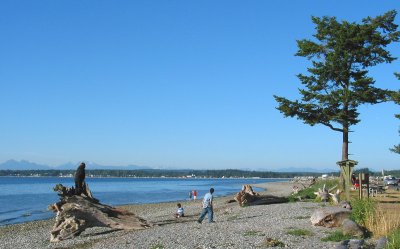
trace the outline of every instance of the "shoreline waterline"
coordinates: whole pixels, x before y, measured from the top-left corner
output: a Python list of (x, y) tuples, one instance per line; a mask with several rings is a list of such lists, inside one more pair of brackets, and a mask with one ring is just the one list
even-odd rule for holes
[[(119, 178), (112, 177), (108, 178), (88, 178), (87, 181), (94, 196), (104, 204), (115, 206), (144, 204), (183, 201), (189, 198), (189, 191), (196, 189), (198, 193), (198, 199), (208, 191), (210, 187), (216, 188), (216, 196), (227, 196), (240, 191), (242, 184), (250, 184), (256, 188), (256, 191), (262, 191), (255, 186), (259, 183), (281, 181), (288, 181), (288, 179), (274, 178), (208, 178), (210, 179), (196, 178), (191, 179), (185, 178)], [(54, 215), (47, 210), (47, 206), (58, 201), (57, 193), (52, 191), (57, 182), (70, 187), (74, 179), (61, 177), (47, 177), (39, 178), (35, 177), (23, 178), (16, 178), (0, 178), (1, 182), (0, 187), (5, 190), (0, 196), (0, 202), (4, 203), (0, 208), (0, 227), (4, 225), (22, 223), (27, 221), (49, 219)]]
[[(181, 203), (185, 210), (185, 217), (176, 219), (173, 215), (176, 211), (176, 202), (167, 202), (148, 204), (139, 204), (118, 206), (155, 225), (150, 229), (127, 231), (121, 230), (117, 231), (109, 228), (89, 228), (77, 237), (56, 243), (50, 243), (50, 232), (55, 222), (54, 218), (50, 219), (10, 225), (0, 227), (0, 243), (3, 248), (30, 248), (66, 249), (75, 248), (100, 249), (163, 248), (214, 248), (218, 249), (227, 248), (258, 248), (263, 247), (263, 242), (266, 238), (274, 238), (284, 242), (287, 248), (333, 248), (333, 243), (320, 241), (330, 229), (311, 226), (309, 219), (300, 219), (295, 217), (309, 217), (314, 208), (318, 208), (319, 204), (310, 202), (300, 203), (286, 203), (255, 206), (241, 207), (235, 202), (228, 202), (234, 195), (216, 197), (214, 203), (214, 223), (209, 224), (204, 221), (202, 225), (196, 222), (202, 209), (201, 202), (202, 196), (201, 194), (196, 202), (187, 200)], [(270, 195), (290, 195), (292, 188), (292, 182), (266, 182), (258, 184), (257, 188), (267, 188), (260, 193)], [(295, 238), (287, 233), (288, 229), (292, 229), (297, 227), (310, 229), (314, 235), (300, 238)], [(263, 236), (246, 236), (252, 231)]]
[[(275, 238), (283, 241), (288, 248), (332, 248), (333, 243), (321, 242), (321, 238), (326, 236), (327, 228), (311, 227), (308, 219), (300, 219), (292, 217), (308, 217), (313, 209), (319, 206), (315, 203), (289, 203), (242, 207), (235, 202), (231, 203), (227, 201), (233, 199), (234, 195), (216, 197), (214, 203), (214, 223), (209, 224), (204, 221), (202, 225), (196, 222), (202, 209), (201, 202), (202, 196), (201, 194), (196, 202), (188, 200), (181, 202), (185, 210), (185, 217), (176, 219), (173, 215), (176, 211), (176, 202), (168, 202), (145, 204), (124, 205), (119, 207), (131, 212), (153, 224), (151, 229), (127, 231), (121, 230), (117, 231), (109, 228), (89, 228), (77, 237), (56, 243), (50, 243), (50, 233), (55, 222), (55, 218), (0, 227), (0, 245), (4, 248), (30, 248), (66, 249), (75, 248), (100, 249), (162, 248), (215, 248), (219, 249), (226, 248), (261, 248), (265, 237)], [(260, 183), (257, 188), (267, 188), (260, 193), (271, 195), (290, 195), (292, 188), (292, 182), (268, 182)], [(291, 235), (287, 234), (288, 229), (295, 227), (307, 227), (313, 232), (314, 236), (293, 239)], [(254, 231), (264, 236), (245, 236), (250, 231)]]

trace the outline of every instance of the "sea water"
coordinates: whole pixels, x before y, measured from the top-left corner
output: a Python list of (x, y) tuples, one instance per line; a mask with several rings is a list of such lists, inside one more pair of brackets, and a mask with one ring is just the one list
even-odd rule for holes
[[(189, 200), (189, 191), (197, 190), (197, 199), (202, 198), (212, 186), (215, 190), (214, 197), (223, 196), (235, 193), (241, 190), (241, 186), (245, 184), (254, 184), (275, 181), (283, 181), (276, 179), (249, 179), (245, 178), (235, 179), (215, 179), (177, 178), (85, 178), (94, 197), (100, 200), (103, 204), (113, 205), (153, 203), (176, 201)], [(53, 212), (47, 210), (47, 206), (60, 200), (57, 193), (53, 191), (53, 187), (59, 183), (69, 187), (74, 185), (74, 178), (46, 177), (0, 177), (0, 226), (36, 220), (48, 219), (54, 216)], [(255, 187), (255, 191), (260, 190)]]

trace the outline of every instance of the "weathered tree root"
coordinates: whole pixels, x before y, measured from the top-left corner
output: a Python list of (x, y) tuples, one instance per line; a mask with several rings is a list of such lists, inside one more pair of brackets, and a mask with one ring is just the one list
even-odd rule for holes
[(96, 199), (92, 195), (86, 183), (84, 191), (81, 195), (74, 195), (74, 188), (67, 188), (60, 184), (59, 184), (53, 189), (58, 192), (61, 198), (60, 202), (50, 205), (49, 208), (57, 213), (56, 222), (52, 229), (50, 241), (55, 242), (75, 237), (77, 236), (86, 229), (92, 227), (108, 227), (116, 229), (129, 230), (138, 230), (152, 227), (152, 224), (136, 216), (132, 213), (127, 211), (102, 204)]
[(240, 206), (264, 205), (270, 204), (281, 203), (287, 202), (287, 198), (268, 195), (261, 195), (253, 191), (251, 185), (244, 185), (242, 190), (235, 195), (234, 200), (239, 203)]

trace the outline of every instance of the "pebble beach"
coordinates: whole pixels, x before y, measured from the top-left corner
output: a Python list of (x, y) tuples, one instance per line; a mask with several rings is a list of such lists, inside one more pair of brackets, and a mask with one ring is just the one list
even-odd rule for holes
[[(199, 249), (214, 248), (275, 248), (270, 241), (274, 241), (284, 248), (335, 248), (336, 242), (322, 242), (321, 239), (334, 230), (328, 228), (312, 226), (310, 220), (311, 213), (322, 204), (307, 202), (286, 203), (241, 207), (236, 202), (228, 203), (234, 196), (216, 197), (214, 203), (214, 223), (208, 223), (206, 218), (201, 225), (196, 222), (202, 209), (200, 196), (197, 201), (186, 201), (180, 202), (185, 210), (185, 217), (175, 219), (176, 202), (121, 206), (121, 207), (154, 224), (152, 228), (134, 231), (118, 231), (107, 228), (89, 228), (78, 237), (56, 243), (49, 243), (50, 232), (54, 223), (54, 219), (17, 224), (0, 227), (0, 248), (19, 248), (49, 248), (53, 249), (70, 248), (96, 248), (100, 249), (144, 248), (148, 249), (165, 248)], [(259, 194), (281, 196), (288, 196), (292, 190), (292, 184), (288, 182), (270, 182), (254, 185), (266, 190)], [(308, 235), (292, 235), (291, 231), (297, 230), (308, 230)]]

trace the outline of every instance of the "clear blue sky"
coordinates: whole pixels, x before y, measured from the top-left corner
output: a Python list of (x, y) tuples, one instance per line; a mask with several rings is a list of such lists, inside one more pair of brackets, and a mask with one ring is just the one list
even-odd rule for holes
[[(90, 161), (106, 165), (144, 165), (154, 167), (208, 169), (238, 168), (271, 170), (290, 167), (334, 168), (341, 157), (341, 134), (322, 126), (311, 127), (295, 119), (285, 118), (275, 108), (274, 94), (293, 99), (299, 98), (297, 90), (301, 85), (295, 74), (306, 72), (306, 59), (294, 56), (297, 50), (296, 40), (310, 38), (314, 32), (311, 16), (336, 16), (339, 20), (360, 21), (363, 17), (380, 15), (387, 11), (400, 8), (397, 1), (205, 1), (30, 1), (2, 0), (0, 4), (0, 162), (12, 159), (55, 165), (71, 162)], [(400, 169), (400, 155), (389, 152), (389, 148), (399, 143), (399, 121), (393, 115), (400, 112), (399, 106), (386, 103), (360, 108), (362, 122), (352, 128), (350, 149), (351, 159), (359, 161), (359, 167), (369, 167), (375, 169)], [(400, 61), (380, 66), (370, 71), (380, 88), (399, 89), (400, 83), (392, 74), (400, 69)], [(399, 43), (389, 47), (393, 55), (400, 57)], [(395, 22), (400, 24), (400, 15)]]

